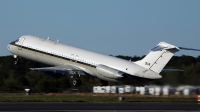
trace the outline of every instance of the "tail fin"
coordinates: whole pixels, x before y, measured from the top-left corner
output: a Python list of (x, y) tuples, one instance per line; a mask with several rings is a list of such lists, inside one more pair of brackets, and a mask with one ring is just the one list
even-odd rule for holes
[(164, 42), (160, 42), (155, 48), (151, 49), (149, 54), (148, 54), (141, 60), (134, 62), (137, 64), (143, 67), (151, 70), (157, 73), (160, 73), (161, 71), (172, 57), (173, 56), (175, 52), (179, 51), (179, 48), (175, 46)]

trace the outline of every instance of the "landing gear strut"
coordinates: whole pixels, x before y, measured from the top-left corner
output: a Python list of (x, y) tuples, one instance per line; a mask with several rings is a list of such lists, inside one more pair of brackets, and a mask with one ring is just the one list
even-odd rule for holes
[(17, 55), (14, 55), (15, 60), (14, 63), (16, 66), (18, 62), (18, 59)]
[(99, 81), (100, 86), (107, 86), (108, 85), (108, 81), (100, 80)]

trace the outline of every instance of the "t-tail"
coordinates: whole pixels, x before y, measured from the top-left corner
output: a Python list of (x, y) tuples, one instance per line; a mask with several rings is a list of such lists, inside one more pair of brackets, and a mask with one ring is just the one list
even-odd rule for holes
[[(149, 54), (148, 54), (141, 60), (134, 62), (137, 64), (143, 67), (153, 71), (157, 73), (160, 73), (168, 62), (172, 57), (175, 53), (176, 51), (177, 53), (180, 49), (187, 50), (200, 51), (199, 49), (188, 48), (182, 47), (178, 47), (165, 42), (160, 42), (156, 47), (150, 50)], [(178, 68), (177, 71), (179, 71)], [(170, 70), (173, 71), (175, 70)]]

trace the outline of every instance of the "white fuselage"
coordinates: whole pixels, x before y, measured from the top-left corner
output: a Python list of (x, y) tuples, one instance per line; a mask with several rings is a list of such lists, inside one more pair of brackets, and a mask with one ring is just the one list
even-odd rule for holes
[[(136, 79), (140, 78), (151, 79), (155, 79), (160, 78), (158, 74), (145, 68), (138, 65), (133, 62), (121, 59), (115, 57), (102, 54), (90, 51), (72, 46), (53, 41), (46, 39), (33, 36), (21, 36), (17, 41), (13, 42), (8, 45), (8, 50), (15, 55), (32, 60), (40, 62), (54, 66), (60, 66), (70, 64), (83, 67), (83, 71), (91, 75), (99, 78), (103, 80), (119, 82), (124, 82), (125, 80), (124, 81), (115, 79), (108, 78), (101, 75), (96, 72), (96, 67), (101, 64), (101, 65), (105, 65), (113, 68), (136, 77)], [(132, 77), (125, 81), (133, 82), (131, 81), (133, 81)]]

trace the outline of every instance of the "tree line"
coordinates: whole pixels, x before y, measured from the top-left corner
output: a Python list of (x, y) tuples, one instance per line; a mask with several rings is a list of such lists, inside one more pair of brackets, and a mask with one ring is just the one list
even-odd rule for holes
[[(19, 64), (17, 65), (14, 64), (14, 60), (13, 56), (1, 56), (0, 59), (0, 92), (19, 92), (24, 91), (25, 88), (30, 88), (32, 92), (56, 92), (70, 90), (77, 87), (73, 87), (71, 78), (69, 77), (72, 75), (62, 74), (57, 74), (49, 72), (45, 72), (33, 71), (29, 68), (49, 67), (49, 65), (47, 65), (33, 61), (21, 58), (19, 60)], [(174, 85), (172, 86), (181, 85), (200, 85), (200, 56), (198, 57), (187, 56), (183, 55), (184, 56), (176, 56), (172, 57), (172, 58), (166, 66), (165, 68), (173, 68), (185, 70), (182, 72), (164, 72), (160, 74), (164, 77), (160, 79), (147, 83), (147, 84), (166, 85)], [(85, 90), (90, 91), (92, 90), (92, 86), (96, 86), (100, 84), (98, 84), (98, 79), (93, 77), (86, 76), (82, 76), (81, 79), (83, 83), (84, 84), (80, 87), (77, 88), (81, 90), (81, 89)], [(141, 57), (137, 56), (132, 56), (134, 57), (128, 56), (119, 55), (115, 57), (121, 58), (126, 60), (135, 61), (142, 59), (144, 56)], [(115, 83), (109, 82), (109, 85), (119, 85), (119, 83)]]

